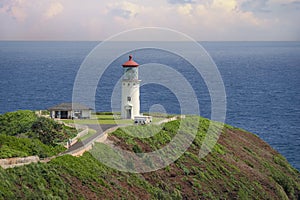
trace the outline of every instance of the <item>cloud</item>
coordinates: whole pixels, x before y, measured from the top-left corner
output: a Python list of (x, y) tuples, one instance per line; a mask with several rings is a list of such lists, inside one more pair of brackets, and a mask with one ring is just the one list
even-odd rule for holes
[(248, 0), (246, 1), (242, 3), (241, 2), (240, 9), (244, 11), (259, 12), (270, 12), (269, 8), (268, 10), (268, 5), (266, 4), (270, 1), (268, 0)]
[(0, 22), (1, 28), (0, 35), (0, 39), (13, 40), (15, 39), (20, 40), (25, 39), (36, 40), (40, 39), (61, 40), (72, 38), (72, 40), (101, 40), (119, 32), (129, 29), (149, 26), (164, 27), (174, 29), (185, 33), (198, 40), (294, 40), (299, 39), (300, 31), (297, 20), (300, 16), (299, 8), (300, 0), (182, 0), (159, 0), (155, 1), (147, 0), (143, 1), (133, 0), (123, 0), (119, 1), (113, 0), (89, 0), (89, 3), (84, 4), (79, 0), (45, 0), (41, 1), (31, 0), (0, 0)]
[(239, 0), (229, 0), (225, 1), (221, 0), (212, 0), (211, 2), (207, 1), (203, 4), (193, 4), (177, 5), (177, 12), (179, 16), (175, 18), (176, 14), (173, 12), (174, 17), (176, 21), (171, 28), (175, 28), (180, 30), (199, 40), (251, 40), (251, 38), (256, 38), (252, 40), (264, 40), (260, 38), (265, 37), (265, 36), (269, 30), (271, 21), (257, 16), (252, 11), (244, 11), (239, 9)]
[(46, 11), (45, 13), (45, 17), (48, 19), (52, 18), (61, 13), (64, 9), (63, 5), (62, 4), (58, 2), (53, 2), (55, 3), (52, 3)]
[(0, 7), (0, 11), (1, 13), (5, 13), (12, 17), (14, 19), (21, 22), (26, 20), (27, 16), (27, 14), (25, 10), (26, 4), (27, 3), (23, 0), (4, 0), (3, 2), (2, 0)]
[(134, 14), (129, 10), (118, 8), (117, 8), (110, 10), (110, 11), (109, 13), (114, 16), (118, 16), (126, 19), (128, 19)]
[(293, 2), (286, 3), (282, 3), (281, 5), (282, 7), (291, 9), (298, 10), (300, 9), (300, 1), (291, 1)]
[(14, 18), (19, 21), (24, 21), (26, 19), (27, 15), (23, 9), (19, 7), (12, 7), (11, 9), (11, 13)]
[(191, 0), (168, 0), (168, 3), (173, 4), (188, 4), (195, 3), (195, 1)]
[(120, 3), (110, 4), (107, 6), (109, 11), (107, 12), (111, 15), (116, 17), (120, 17), (126, 19), (133, 18), (131, 17), (136, 17), (138, 14), (143, 8), (140, 6), (136, 4), (128, 2), (122, 2)]
[(182, 5), (178, 7), (178, 12), (182, 15), (191, 15), (191, 14), (193, 10), (193, 8), (191, 4), (184, 4), (186, 5)]
[(237, 7), (237, 1), (235, 0), (213, 0), (211, 6), (212, 9), (224, 10), (225, 11), (230, 12), (236, 9)]

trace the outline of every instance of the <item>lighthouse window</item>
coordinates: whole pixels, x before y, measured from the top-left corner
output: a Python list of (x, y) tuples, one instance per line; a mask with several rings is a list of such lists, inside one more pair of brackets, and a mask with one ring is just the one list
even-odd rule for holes
[(131, 97), (128, 96), (127, 99), (127, 101), (131, 101)]

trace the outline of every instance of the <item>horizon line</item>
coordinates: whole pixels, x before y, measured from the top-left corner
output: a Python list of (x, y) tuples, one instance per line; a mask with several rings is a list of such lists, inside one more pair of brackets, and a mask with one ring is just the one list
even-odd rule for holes
[[(106, 40), (1, 40), (0, 38), (0, 42), (102, 42)], [(300, 42), (300, 40), (194, 40), (197, 42)], [(193, 42), (191, 41), (186, 41), (164, 40), (145, 40), (129, 41), (123, 40), (125, 41), (119, 40), (121, 41), (109, 41), (112, 42)]]

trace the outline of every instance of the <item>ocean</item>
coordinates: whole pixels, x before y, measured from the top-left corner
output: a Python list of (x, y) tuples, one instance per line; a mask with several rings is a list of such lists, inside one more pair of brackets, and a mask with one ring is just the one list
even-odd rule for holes
[[(227, 103), (226, 118), (225, 122), (256, 134), (285, 156), (294, 167), (300, 170), (300, 142), (300, 77), (300, 42), (201, 42), (202, 46), (206, 49), (218, 68), (225, 86)], [(0, 113), (14, 111), (22, 109), (37, 110), (43, 110), (62, 102), (71, 102), (74, 83), (78, 71), (85, 58), (99, 42), (50, 42), (0, 41)], [(160, 63), (167, 65), (176, 70), (188, 80), (195, 92), (200, 106), (200, 114), (205, 117), (210, 118), (211, 110), (211, 101), (209, 92), (206, 85), (201, 76), (196, 74), (194, 69), (183, 59), (166, 52), (154, 49), (146, 49), (134, 52), (134, 58), (139, 64), (154, 63)], [(141, 111), (145, 112), (162, 109), (169, 113), (180, 113), (180, 103), (173, 92), (162, 85), (152, 83), (141, 86)], [(121, 64), (129, 59), (127, 52), (110, 64), (99, 81), (95, 94), (95, 110), (100, 111), (112, 111), (111, 100), (113, 89), (123, 72)]]

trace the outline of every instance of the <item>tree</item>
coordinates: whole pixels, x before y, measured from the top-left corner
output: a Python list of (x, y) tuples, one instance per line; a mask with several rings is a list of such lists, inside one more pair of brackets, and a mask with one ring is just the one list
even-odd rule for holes
[(66, 139), (66, 135), (63, 132), (63, 125), (59, 124), (54, 121), (53, 120), (42, 117), (40, 117), (32, 124), (31, 131), (29, 134), (30, 137), (39, 139), (39, 140), (45, 144), (53, 145), (57, 142), (64, 141), (62, 140)]

